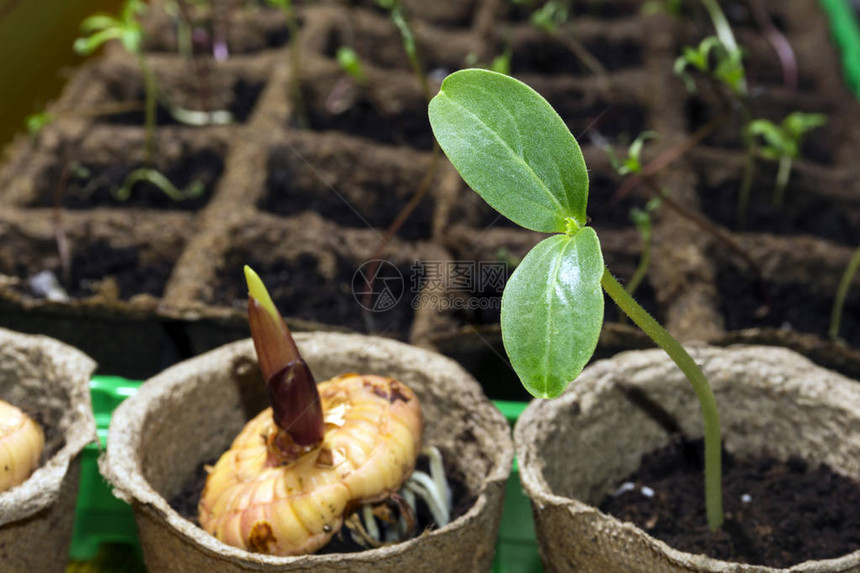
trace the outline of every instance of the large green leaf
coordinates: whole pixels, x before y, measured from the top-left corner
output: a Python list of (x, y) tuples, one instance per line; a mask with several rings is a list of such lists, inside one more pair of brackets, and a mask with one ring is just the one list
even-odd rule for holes
[(504, 346), (513, 366), (525, 388), (537, 398), (557, 397), (581, 371), (594, 352), (602, 325), (604, 300), (600, 282), (604, 267), (599, 241), (593, 229), (586, 226), (573, 236), (557, 235), (545, 239), (526, 255), (507, 283), (502, 299), (501, 320)]
[(430, 103), (429, 116), (436, 139), (462, 177), (483, 199), (504, 216), (525, 228), (545, 232), (563, 232), (568, 228), (567, 219), (571, 218), (580, 226), (585, 226), (588, 185), (588, 174), (580, 148), (563, 121), (546, 100), (525, 84), (508, 76), (486, 70), (470, 69), (456, 72), (445, 79), (439, 92)]

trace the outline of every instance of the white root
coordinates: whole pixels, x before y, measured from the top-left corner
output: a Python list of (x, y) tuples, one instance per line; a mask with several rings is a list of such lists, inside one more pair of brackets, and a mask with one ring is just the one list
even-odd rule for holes
[[(437, 527), (442, 527), (448, 524), (451, 518), (452, 498), (452, 492), (448, 484), (441, 455), (438, 448), (431, 446), (423, 449), (421, 453), (428, 457), (430, 469), (430, 474), (416, 470), (404, 484), (399, 494), (416, 515), (417, 513), (417, 502), (419, 498), (425, 502), (429, 509)], [(407, 534), (409, 528), (402, 514), (395, 525), (382, 522), (382, 533), (377, 524), (370, 504), (362, 505), (361, 518), (361, 523), (368, 536), (376, 542), (381, 542), (383, 535), (386, 543), (401, 541)]]

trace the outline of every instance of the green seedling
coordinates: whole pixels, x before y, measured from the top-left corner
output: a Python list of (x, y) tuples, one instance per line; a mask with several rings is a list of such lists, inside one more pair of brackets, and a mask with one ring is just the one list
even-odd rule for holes
[(29, 137), (34, 141), (47, 125), (54, 121), (55, 116), (49, 112), (45, 111), (41, 111), (33, 114), (28, 115), (25, 119), (25, 124)]
[(746, 92), (745, 72), (742, 61), (742, 52), (738, 50), (729, 50), (717, 36), (709, 36), (701, 41), (696, 48), (685, 46), (682, 50), (682, 55), (677, 58), (674, 65), (674, 73), (681, 77), (690, 93), (695, 93), (696, 85), (694, 80), (687, 70), (691, 68), (711, 76), (719, 82), (727, 86), (734, 95), (743, 96)]
[(531, 23), (537, 28), (547, 33), (555, 33), (559, 27), (569, 20), (569, 8), (566, 2), (559, 0), (550, 0), (532, 13), (530, 19)]
[(301, 127), (307, 127), (309, 122), (302, 92), (301, 79), (301, 57), (300, 53), (299, 26), (292, 0), (266, 0), (268, 4), (281, 10), (285, 17), (290, 35), (289, 43), (291, 75), (290, 82), (290, 90), (292, 102), (296, 112), (296, 119)]
[(609, 158), (613, 168), (619, 175), (639, 174), (642, 170), (641, 154), (645, 142), (650, 139), (656, 139), (659, 135), (653, 131), (645, 131), (638, 135), (636, 139), (632, 142), (628, 149), (627, 157), (622, 160), (616, 155), (612, 146), (607, 144), (603, 146)]
[(205, 185), (201, 182), (197, 180), (193, 181), (186, 189), (182, 190), (178, 188), (166, 177), (160, 172), (151, 168), (140, 168), (129, 173), (124, 180), (123, 184), (118, 190), (112, 190), (112, 193), (118, 201), (127, 201), (130, 197), (133, 189), (138, 183), (147, 182), (155, 186), (168, 196), (171, 200), (180, 201), (197, 198), (202, 195), (205, 189)]
[(831, 340), (835, 342), (839, 342), (839, 334), (841, 319), (843, 313), (844, 305), (851, 284), (860, 267), (860, 247), (858, 247), (853, 254), (840, 281), (832, 310), (829, 331), (828, 333)]
[[(680, 76), (691, 92), (696, 90), (695, 82), (687, 72), (688, 68), (699, 70), (718, 84), (718, 89), (712, 90), (721, 101), (725, 110), (737, 109), (740, 113), (744, 127), (741, 133), (746, 155), (738, 196), (737, 213), (738, 230), (743, 230), (745, 226), (747, 206), (755, 172), (756, 142), (748, 128), (752, 120), (747, 79), (743, 61), (743, 52), (737, 43), (730, 25), (716, 0), (700, 0), (708, 12), (717, 35), (706, 38), (695, 48), (685, 47), (674, 65), (675, 73)], [(728, 100), (719, 85), (727, 87), (735, 103)]]
[(154, 151), (154, 137), (156, 117), (156, 83), (154, 75), (147, 63), (142, 51), (142, 26), (138, 18), (146, 11), (146, 5), (140, 0), (127, 0), (119, 18), (105, 14), (96, 14), (85, 19), (80, 27), (82, 35), (74, 43), (74, 51), (81, 55), (89, 55), (109, 40), (119, 39), (125, 50), (136, 57), (144, 78), (145, 94), (145, 164), (151, 165)]
[(716, 402), (708, 381), (684, 348), (627, 293), (605, 266), (598, 236), (592, 227), (587, 226), (588, 172), (578, 143), (551, 105), (530, 87), (510, 77), (485, 70), (468, 69), (449, 75), (429, 105), (429, 120), (439, 144), (465, 181), (493, 208), (518, 225), (537, 232), (552, 233), (525, 256), (506, 285), (502, 298), (501, 321), (503, 342), (512, 365), (525, 388), (539, 399), (556, 397), (576, 378), (595, 351), (602, 325), (604, 309), (604, 292), (673, 359), (690, 381), (702, 408), (705, 432), (705, 493), (708, 524), (715, 531), (723, 522), (721, 485), (720, 428)]
[[(647, 202), (644, 209), (633, 207), (630, 211), (630, 218), (639, 233), (642, 240), (642, 251), (639, 263), (625, 289), (632, 297), (646, 275), (650, 266), (651, 252), (652, 227), (650, 213), (660, 205), (663, 193), (661, 192), (656, 196)], [(641, 157), (643, 147), (646, 140), (656, 138), (658, 134), (652, 131), (641, 132), (628, 148), (627, 156), (623, 161), (617, 156), (610, 145), (604, 146), (614, 170), (620, 175), (641, 174), (643, 169)]]
[(429, 101), (431, 95), (429, 86), (419, 52), (414, 33), (409, 25), (402, 7), (399, 0), (377, 0), (377, 5), (388, 11), (391, 18), (400, 33), (404, 50), (406, 52), (410, 65), (420, 84), (426, 99)]
[(640, 235), (642, 242), (642, 250), (639, 262), (633, 275), (625, 287), (625, 289), (629, 295), (633, 296), (647, 274), (650, 266), (651, 258), (652, 236), (652, 225), (651, 214), (661, 203), (660, 198), (653, 198), (646, 203), (644, 209), (633, 207), (630, 211), (630, 218)]
[[(397, 232), (408, 219), (429, 191), (439, 164), (441, 153), (439, 146), (434, 142), (428, 167), (408, 203), (402, 208), (386, 230), (370, 260), (378, 261), (386, 247)], [(403, 48), (406, 53), (413, 71), (421, 86), (425, 99), (429, 102), (431, 95), (429, 86), (414, 34), (408, 23), (399, 0), (377, 0), (377, 5), (389, 12), (392, 21), (400, 32)], [(369, 308), (372, 285), (372, 280), (369, 286), (364, 305), (365, 309)], [(375, 277), (378, 262), (374, 262), (367, 275)], [(372, 328), (373, 318), (371, 313), (365, 312), (365, 320)]]
[(368, 82), (364, 69), (359, 56), (351, 47), (343, 46), (338, 49), (336, 55), (336, 59), (342, 70), (348, 74), (359, 86), (366, 86)]
[(751, 122), (747, 128), (751, 136), (758, 136), (762, 138), (762, 143), (759, 147), (759, 154), (765, 158), (778, 161), (779, 165), (773, 189), (772, 202), (774, 207), (781, 208), (791, 172), (793, 161), (799, 157), (803, 139), (810, 130), (825, 125), (828, 118), (822, 114), (811, 114), (799, 112), (792, 112), (778, 125), (766, 119), (758, 119)]

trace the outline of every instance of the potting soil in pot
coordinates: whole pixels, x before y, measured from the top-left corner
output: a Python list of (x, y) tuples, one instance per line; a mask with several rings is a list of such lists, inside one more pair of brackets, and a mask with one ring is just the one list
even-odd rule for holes
[(860, 548), (860, 516), (854, 508), (860, 507), (860, 484), (833, 471), (825, 464), (812, 468), (799, 457), (782, 462), (773, 459), (737, 460), (729, 453), (723, 453), (723, 491), (726, 520), (720, 531), (713, 533), (708, 529), (704, 512), (703, 462), (702, 441), (675, 440), (668, 446), (645, 456), (638, 471), (620, 483), (618, 489), (601, 502), (599, 509), (625, 521), (632, 522), (649, 534), (682, 551), (705, 554), (719, 559), (786, 569), (803, 561), (836, 558)]

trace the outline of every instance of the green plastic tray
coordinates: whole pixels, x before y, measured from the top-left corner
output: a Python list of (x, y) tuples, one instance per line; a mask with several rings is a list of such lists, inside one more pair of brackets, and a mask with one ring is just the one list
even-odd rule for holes
[(819, 0), (822, 8), (829, 18), (832, 36), (841, 50), (841, 58), (845, 76), (845, 82), (860, 100), (860, 26), (853, 10), (849, 4), (849, 0)]
[[(68, 572), (132, 571), (143, 570), (135, 521), (130, 506), (112, 495), (110, 488), (99, 473), (97, 460), (100, 452), (106, 445), (109, 423), (113, 411), (123, 400), (136, 392), (141, 383), (111, 376), (95, 376), (91, 383), (92, 400), (100, 443), (87, 445), (82, 455), (81, 478), (70, 557), (71, 562)], [(534, 573), (542, 571), (537, 549), (530, 505), (521, 488), (516, 462), (508, 481), (493, 573)], [(512, 426), (526, 406), (523, 402), (494, 402)], [(117, 558), (126, 565), (116, 569)]]

